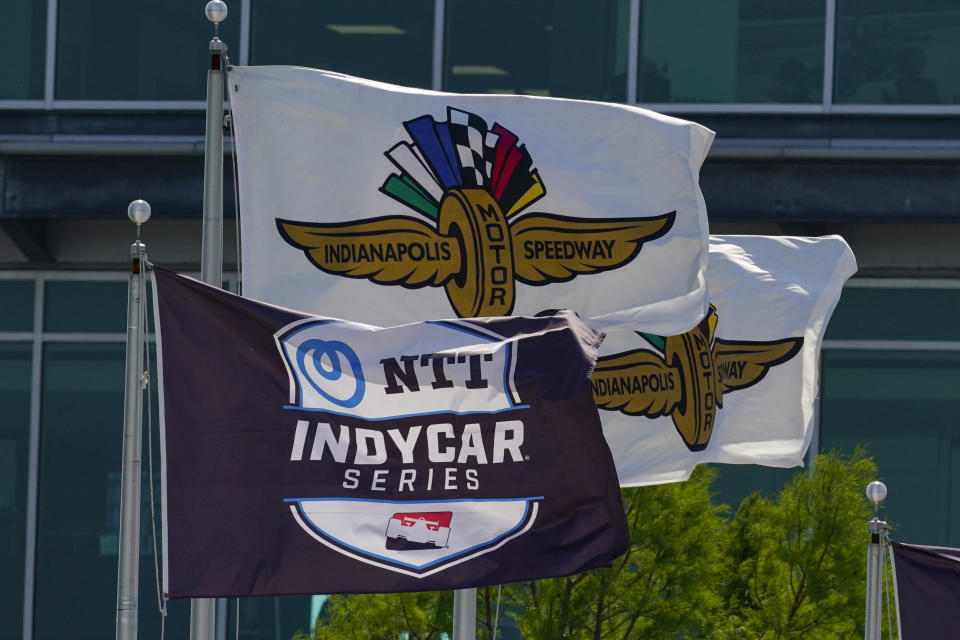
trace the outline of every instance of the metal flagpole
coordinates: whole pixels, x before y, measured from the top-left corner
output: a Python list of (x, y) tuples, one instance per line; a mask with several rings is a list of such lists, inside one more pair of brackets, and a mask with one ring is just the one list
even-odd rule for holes
[(137, 226), (137, 239), (131, 246), (132, 267), (128, 285), (128, 310), (125, 379), (124, 421), (122, 455), (116, 625), (116, 640), (133, 640), (137, 637), (140, 524), (142, 421), (142, 392), (145, 374), (143, 370), (143, 297), (145, 292), (143, 271), (146, 258), (146, 247), (140, 240), (140, 228), (150, 217), (150, 205), (142, 200), (135, 200), (128, 206), (128, 216)]
[(866, 603), (865, 640), (880, 640), (881, 634), (881, 590), (883, 547), (886, 539), (887, 523), (879, 519), (879, 507), (887, 495), (887, 488), (882, 482), (874, 481), (866, 487), (866, 494), (868, 498), (874, 505), (874, 516), (869, 524), (871, 540), (868, 545), (867, 568)]
[(476, 604), (477, 592), (476, 588), (454, 590), (453, 630), (453, 640), (476, 640)]
[[(209, 45), (211, 64), (207, 76), (205, 156), (203, 207), (203, 231), (201, 265), (201, 281), (217, 287), (222, 287), (222, 239), (223, 143), (224, 97), (224, 63), (227, 47), (219, 38), (219, 25), (228, 15), (227, 5), (220, 0), (212, 0), (205, 5), (205, 15), (214, 25), (214, 36)], [(216, 600), (211, 598), (191, 599), (190, 640), (213, 640), (215, 634)]]
[(212, 0), (205, 6), (206, 17), (214, 24), (215, 34), (209, 45), (211, 65), (207, 75), (207, 86), (203, 215), (203, 241), (201, 263), (201, 279), (206, 283), (218, 287), (222, 287), (223, 163), (224, 80), (224, 61), (228, 47), (218, 37), (219, 25), (227, 16), (227, 5), (220, 0)]

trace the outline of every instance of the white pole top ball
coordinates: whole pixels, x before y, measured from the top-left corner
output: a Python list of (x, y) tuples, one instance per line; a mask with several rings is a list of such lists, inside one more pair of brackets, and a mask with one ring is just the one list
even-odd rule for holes
[(884, 483), (877, 481), (872, 481), (866, 488), (866, 495), (873, 504), (878, 506), (882, 502), (885, 500), (887, 493), (887, 489)]
[(221, 0), (210, 0), (205, 7), (205, 14), (208, 20), (213, 23), (218, 24), (227, 18), (228, 10), (226, 3)]
[(147, 222), (151, 215), (151, 208), (148, 202), (141, 199), (138, 199), (131, 202), (128, 207), (128, 216), (131, 221), (139, 225)]

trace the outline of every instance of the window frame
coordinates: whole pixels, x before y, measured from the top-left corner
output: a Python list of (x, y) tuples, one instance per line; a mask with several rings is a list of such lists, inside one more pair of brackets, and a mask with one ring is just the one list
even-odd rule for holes
[[(123, 271), (0, 271), (0, 281), (34, 281), (33, 322), (32, 331), (0, 331), (0, 343), (28, 343), (32, 344), (31, 361), (30, 406), (27, 465), (26, 522), (22, 626), (24, 640), (31, 640), (34, 636), (34, 624), (38, 519), (41, 408), (44, 346), (49, 343), (100, 343), (125, 344), (126, 332), (53, 332), (44, 330), (45, 288), (47, 282), (55, 281), (102, 282), (128, 282), (129, 274)], [(230, 290), (236, 290), (236, 274), (224, 274), (224, 279)], [(149, 333), (146, 340), (153, 342), (153, 334)]]
[[(915, 351), (919, 352), (942, 351), (960, 351), (960, 340), (949, 341), (937, 340), (926, 341), (921, 340), (875, 339), (862, 340), (844, 339), (824, 339), (821, 346), (821, 353), (818, 358), (818, 391), (815, 402), (813, 433), (808, 451), (808, 460), (812, 463), (820, 449), (822, 414), (820, 400), (822, 392), (823, 368), (824, 359), (822, 352), (830, 350), (863, 351)], [(844, 288), (927, 289), (951, 290), (960, 288), (960, 279), (864, 278), (856, 278), (847, 282)]]
[[(637, 100), (638, 89), (639, 27), (641, 0), (630, 0), (629, 11), (630, 15), (626, 88), (626, 104), (674, 114), (808, 114), (917, 115), (960, 115), (960, 105), (930, 105), (835, 104), (833, 100), (834, 68), (835, 63), (837, 0), (825, 0), (825, 21), (823, 87), (820, 103), (642, 103)], [(0, 110), (42, 109), (48, 111), (62, 110), (139, 111), (153, 110), (170, 111), (204, 111), (205, 100), (61, 100), (55, 98), (54, 91), (57, 36), (58, 0), (47, 0), (46, 52), (45, 56), (44, 98), (33, 100), (0, 100)], [(434, 11), (432, 69), (432, 90), (443, 91), (444, 55), (446, 0), (435, 0)], [(240, 40), (237, 44), (237, 60), (240, 65), (249, 65), (251, 0), (239, 0)]]

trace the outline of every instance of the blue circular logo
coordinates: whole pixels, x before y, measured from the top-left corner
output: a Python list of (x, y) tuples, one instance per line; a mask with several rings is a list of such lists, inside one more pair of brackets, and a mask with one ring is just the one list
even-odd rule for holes
[[(347, 408), (353, 408), (359, 404), (365, 394), (365, 382), (360, 361), (355, 351), (342, 341), (333, 340), (309, 339), (300, 344), (297, 349), (297, 365), (302, 375), (322, 397), (334, 404)], [(355, 380), (355, 387), (352, 395), (344, 399), (333, 396), (321, 387), (325, 381), (335, 382), (341, 379), (345, 373), (343, 366), (344, 360), (349, 367), (346, 373)], [(306, 366), (307, 357), (311, 359), (313, 370), (308, 370)], [(314, 375), (319, 375), (323, 380), (314, 379)], [(325, 355), (329, 362), (322, 362)]]

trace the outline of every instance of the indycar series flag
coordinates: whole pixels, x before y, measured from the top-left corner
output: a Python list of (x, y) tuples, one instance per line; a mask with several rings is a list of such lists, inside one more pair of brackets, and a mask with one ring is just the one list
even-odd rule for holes
[(304, 314), (242, 298), (162, 269), (155, 269), (156, 321), (160, 371), (163, 475), (162, 490), (165, 591), (172, 597), (202, 597), (441, 590), (564, 575), (608, 564), (626, 550), (629, 540), (612, 457), (604, 440), (588, 381), (600, 336), (567, 311), (543, 317), (436, 321), (382, 328)]
[(524, 96), (446, 94), (384, 84), (319, 70), (279, 67), (232, 67), (229, 86), (235, 130), (242, 231), (243, 293), (253, 299), (385, 326), (441, 317), (533, 315), (546, 308), (572, 308), (598, 328), (623, 325), (664, 334), (690, 329), (706, 312), (707, 217), (697, 178), (714, 133), (699, 125), (626, 105)]
[(902, 640), (951, 640), (957, 638), (960, 631), (960, 549), (934, 546), (916, 545), (890, 541), (895, 584), (898, 637)]
[(818, 237), (711, 236), (708, 272), (711, 305), (709, 313), (692, 331), (667, 337), (647, 332), (609, 331), (590, 382), (623, 487), (686, 480), (699, 462), (748, 463), (778, 467), (800, 466), (810, 441), (818, 384), (819, 352), (827, 323), (845, 282), (856, 270), (854, 255), (840, 236)]

